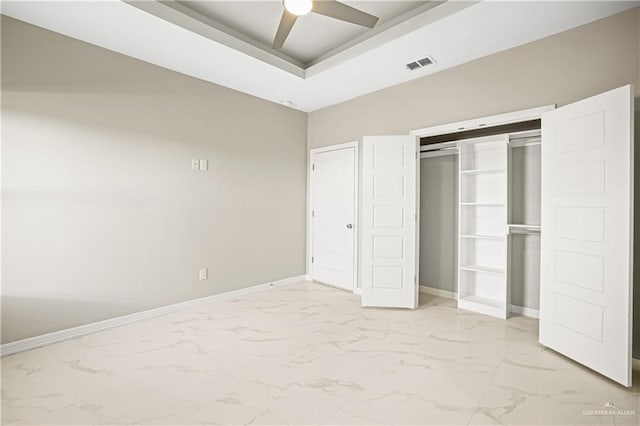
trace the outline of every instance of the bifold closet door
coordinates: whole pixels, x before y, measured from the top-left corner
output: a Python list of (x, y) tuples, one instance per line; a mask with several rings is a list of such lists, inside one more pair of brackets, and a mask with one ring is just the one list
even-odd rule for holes
[(361, 267), (362, 306), (416, 308), (418, 304), (417, 265), (417, 195), (418, 185), (417, 142), (414, 136), (374, 136), (363, 138), (362, 151), (362, 190)]
[(632, 113), (633, 90), (630, 85), (542, 114), (542, 216), (541, 263), (540, 343), (626, 386), (631, 386), (631, 375), (633, 192), (633, 134)]

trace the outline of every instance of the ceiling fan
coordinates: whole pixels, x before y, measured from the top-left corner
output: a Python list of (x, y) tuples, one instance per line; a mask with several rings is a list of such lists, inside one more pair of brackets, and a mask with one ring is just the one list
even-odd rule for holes
[(283, 0), (284, 10), (274, 39), (273, 46), (274, 49), (281, 49), (298, 17), (307, 14), (311, 12), (370, 28), (375, 26), (379, 18), (359, 10), (335, 0)]

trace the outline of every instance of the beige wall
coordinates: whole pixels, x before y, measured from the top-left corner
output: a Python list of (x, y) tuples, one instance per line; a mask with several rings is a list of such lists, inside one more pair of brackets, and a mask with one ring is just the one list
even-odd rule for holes
[[(631, 10), (585, 26), (465, 64), (439, 73), (386, 89), (309, 114), (308, 147), (313, 148), (357, 139), (364, 135), (405, 134), (412, 129), (550, 104), (561, 105), (626, 84), (638, 82), (639, 8)], [(635, 92), (640, 95), (640, 83)]]
[[(141, 310), (218, 293), (305, 273), (306, 114), (173, 72), (4, 17), (2, 21), (2, 263), (2, 343)], [(191, 158), (209, 159), (209, 172), (198, 172), (190, 169)], [(198, 282), (198, 268), (209, 267), (210, 279)]]

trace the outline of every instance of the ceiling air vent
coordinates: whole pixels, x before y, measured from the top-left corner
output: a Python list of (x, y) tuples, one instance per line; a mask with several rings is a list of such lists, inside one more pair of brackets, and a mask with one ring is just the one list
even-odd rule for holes
[(419, 60), (406, 64), (407, 68), (412, 71), (426, 66), (435, 63), (435, 61), (430, 57), (426, 57)]

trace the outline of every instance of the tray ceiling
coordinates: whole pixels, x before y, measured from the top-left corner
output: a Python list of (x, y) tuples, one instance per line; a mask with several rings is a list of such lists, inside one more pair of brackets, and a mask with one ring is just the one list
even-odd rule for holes
[[(177, 2), (189, 9), (238, 32), (253, 40), (260, 45), (271, 46), (283, 11), (283, 2), (276, 0), (250, 1), (239, 1), (183, 1)], [(367, 34), (371, 30), (367, 28), (321, 15), (311, 13), (299, 17), (281, 52), (294, 60), (293, 62), (304, 67), (317, 62), (324, 56)], [(380, 18), (378, 27), (394, 20), (398, 21), (411, 16), (410, 12), (430, 2), (424, 1), (343, 1), (341, 2)]]

